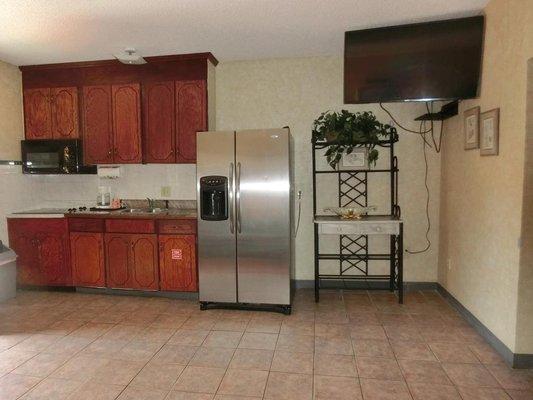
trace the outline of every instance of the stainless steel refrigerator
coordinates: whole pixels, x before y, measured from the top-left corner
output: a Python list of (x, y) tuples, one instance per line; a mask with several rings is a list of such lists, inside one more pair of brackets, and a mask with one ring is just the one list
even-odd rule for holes
[(293, 204), (292, 198), (293, 190), (291, 146), (291, 136), (288, 128), (280, 129), (209, 132), (198, 132), (197, 137), (197, 174), (199, 297), (202, 310), (213, 304), (218, 305), (224, 304), (276, 306), (286, 313), (290, 313), (291, 296)]

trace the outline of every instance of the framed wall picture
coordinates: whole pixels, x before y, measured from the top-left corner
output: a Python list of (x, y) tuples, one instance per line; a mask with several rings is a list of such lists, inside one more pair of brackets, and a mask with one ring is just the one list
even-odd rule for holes
[(498, 155), (499, 149), (499, 108), (497, 108), (480, 114), (480, 154), (484, 156), (489, 155)]
[(343, 153), (342, 158), (342, 168), (359, 168), (364, 169), (368, 168), (368, 164), (367, 149), (365, 148), (354, 148), (350, 154)]
[(474, 107), (464, 112), (464, 118), (465, 150), (475, 149), (479, 148), (479, 129), (480, 107)]

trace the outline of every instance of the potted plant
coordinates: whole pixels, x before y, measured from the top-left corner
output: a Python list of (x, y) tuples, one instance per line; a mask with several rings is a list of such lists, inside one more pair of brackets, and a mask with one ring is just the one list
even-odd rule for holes
[(379, 151), (375, 148), (381, 141), (390, 139), (391, 135), (396, 136), (396, 129), (388, 124), (383, 124), (377, 120), (376, 116), (371, 112), (360, 112), (352, 113), (346, 110), (339, 112), (328, 111), (323, 113), (314, 121), (312, 134), (315, 142), (324, 142), (328, 148), (325, 154), (328, 164), (335, 169), (343, 154), (350, 154), (355, 147), (363, 147), (367, 149), (369, 165), (375, 165), (379, 155)]

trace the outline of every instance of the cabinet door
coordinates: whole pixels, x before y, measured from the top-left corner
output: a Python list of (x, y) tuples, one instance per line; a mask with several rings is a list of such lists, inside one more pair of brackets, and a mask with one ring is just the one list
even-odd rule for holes
[(45, 232), (41, 232), (36, 235), (37, 247), (37, 252), (41, 271), (44, 276), (46, 285), (53, 286), (68, 286), (72, 285), (69, 243), (67, 231), (63, 233)]
[(79, 124), (78, 113), (78, 92), (76, 87), (64, 87), (62, 88), (55, 88), (51, 89), (51, 109), (52, 131), (52, 137), (55, 139), (74, 139), (79, 137), (79, 132), (78, 128)]
[(107, 277), (107, 286), (113, 288), (131, 288), (130, 281), (130, 235), (126, 234), (105, 234), (105, 253)]
[(140, 84), (126, 84), (124, 85), (112, 85), (113, 125), (114, 149), (114, 163), (142, 163), (141, 142), (141, 128), (140, 105)]
[(178, 162), (183, 163), (196, 163), (196, 132), (207, 130), (206, 96), (207, 97), (205, 81), (178, 81), (175, 88), (176, 108), (176, 126), (177, 144), (176, 149)]
[(17, 259), (17, 283), (21, 285), (44, 285), (44, 278), (41, 272), (37, 252), (37, 244), (33, 232), (19, 231), (16, 226), (8, 221), (9, 231), (9, 242), (10, 246), (18, 256)]
[(105, 287), (104, 245), (103, 244), (103, 234), (99, 233), (81, 232), (70, 232), (70, 239), (71, 258), (73, 286), (100, 287)]
[(157, 239), (156, 235), (131, 235), (131, 268), (132, 288), (136, 289), (155, 290), (159, 289), (158, 257), (157, 244)]
[(159, 235), (160, 280), (161, 290), (174, 291), (198, 291), (197, 278), (196, 249), (195, 235)]
[(106, 85), (100, 86), (88, 86), (83, 88), (83, 106), (82, 108), (84, 158), (86, 164), (98, 164), (113, 163), (113, 157), (112, 115), (111, 100), (111, 87)]
[(52, 138), (51, 119), (50, 90), (49, 88), (40, 88), (38, 89), (26, 89), (23, 94), (24, 100), (25, 135), (26, 139), (48, 139)]
[(150, 83), (145, 86), (143, 94), (145, 147), (144, 148), (144, 161), (148, 163), (172, 163), (176, 162), (175, 151), (175, 131), (174, 82), (170, 82)]

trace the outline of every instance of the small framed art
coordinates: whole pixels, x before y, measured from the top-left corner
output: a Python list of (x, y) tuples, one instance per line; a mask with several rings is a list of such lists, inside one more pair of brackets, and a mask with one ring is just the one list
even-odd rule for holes
[(499, 149), (499, 108), (498, 108), (480, 114), (480, 154), (484, 156), (489, 155), (498, 155)]
[(474, 107), (464, 112), (464, 120), (465, 150), (475, 149), (479, 148), (479, 129), (480, 107)]
[(342, 158), (342, 168), (359, 168), (364, 169), (368, 168), (368, 153), (366, 148), (354, 148), (350, 154), (343, 153)]

